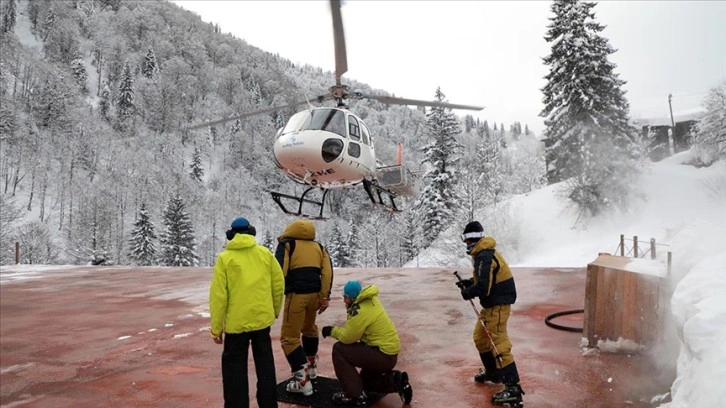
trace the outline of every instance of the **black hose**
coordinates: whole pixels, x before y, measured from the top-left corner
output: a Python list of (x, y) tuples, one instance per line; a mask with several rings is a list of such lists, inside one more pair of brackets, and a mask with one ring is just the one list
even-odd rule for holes
[(561, 330), (573, 332), (577, 332), (582, 333), (584, 328), (578, 327), (574, 327), (558, 325), (550, 321), (553, 319), (560, 316), (568, 315), (580, 313), (584, 313), (584, 309), (572, 309), (574, 310), (569, 310), (558, 312), (548, 315), (545, 319), (545, 324), (550, 327)]

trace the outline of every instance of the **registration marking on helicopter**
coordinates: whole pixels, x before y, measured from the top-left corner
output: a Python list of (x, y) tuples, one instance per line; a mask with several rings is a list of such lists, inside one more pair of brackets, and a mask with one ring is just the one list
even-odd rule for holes
[(305, 141), (298, 141), (295, 134), (294, 134), (290, 136), (289, 135), (288, 142), (283, 143), (282, 146), (283, 148), (295, 146), (303, 145)]

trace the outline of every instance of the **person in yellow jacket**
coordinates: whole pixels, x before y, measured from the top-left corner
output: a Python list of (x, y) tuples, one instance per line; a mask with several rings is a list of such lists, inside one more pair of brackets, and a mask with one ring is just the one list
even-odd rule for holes
[[(397, 392), (405, 405), (411, 403), (412, 391), (407, 372), (395, 370), (400, 349), (400, 341), (395, 326), (378, 298), (379, 289), (375, 284), (362, 288), (358, 280), (347, 281), (343, 289), (343, 298), (346, 305), (347, 317), (344, 327), (330, 326), (323, 327), (322, 334), (324, 338), (330, 336), (338, 340), (334, 345), (332, 351), (332, 359), (336, 375), (344, 391), (333, 395), (333, 403), (358, 407), (367, 407), (368, 401), (366, 392), (385, 393)], [(360, 374), (356, 368), (361, 368)]]
[[(474, 378), (476, 382), (504, 383), (504, 389), (493, 395), (491, 401), (495, 405), (506, 405), (519, 407), (523, 405), (523, 391), (520, 385), (520, 378), (512, 351), (512, 344), (508, 335), (507, 326), (511, 311), (511, 305), (515, 303), (517, 296), (515, 282), (510, 268), (502, 255), (495, 249), (496, 243), (495, 239), (484, 234), (483, 226), (476, 220), (467, 224), (462, 235), (462, 239), (473, 262), (473, 277), (458, 283), (463, 300), (479, 299), (482, 309), (473, 331), (473, 339), (484, 368)], [(481, 320), (485, 321), (486, 327), (482, 327)]]
[(289, 224), (279, 237), (275, 255), (283, 271), (285, 278), (285, 300), (281, 333), (281, 344), (294, 376), (286, 387), (286, 392), (299, 393), (308, 396), (314, 392), (311, 380), (317, 377), (318, 328), (316, 324), (316, 315), (324, 312), (328, 307), (333, 278), (333, 269), (331, 260), (327, 250), (323, 245), (315, 241), (315, 226), (310, 220), (295, 220)]
[(257, 379), (257, 402), (259, 408), (277, 408), (276, 374), (270, 332), (270, 328), (280, 313), (284, 294), (284, 277), (279, 264), (270, 251), (256, 242), (255, 229), (245, 218), (235, 218), (227, 232), (228, 242), (225, 249), (217, 256), (210, 288), (209, 304), (211, 325), (211, 336), (215, 343), (224, 345), (221, 360), (225, 407), (249, 408), (248, 363), (248, 350), (251, 344)]

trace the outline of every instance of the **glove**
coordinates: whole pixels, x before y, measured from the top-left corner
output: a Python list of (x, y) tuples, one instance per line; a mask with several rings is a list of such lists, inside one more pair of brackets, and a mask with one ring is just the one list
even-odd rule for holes
[(221, 333), (218, 335), (210, 331), (211, 336), (213, 340), (216, 344), (223, 344), (223, 333)]
[(474, 285), (474, 279), (472, 278), (468, 279), (462, 280), (461, 281), (457, 281), (456, 284), (460, 289), (464, 289)]
[(329, 304), (329, 299), (319, 299), (318, 304), (318, 309), (317, 307), (318, 314), (321, 314), (322, 313), (328, 308)]
[(322, 329), (322, 334), (323, 338), (328, 338), (326, 337), (331, 336), (332, 332), (333, 326), (324, 326)]
[(476, 296), (471, 289), (472, 288), (465, 288), (461, 290), (461, 295), (464, 300), (469, 300), (475, 298)]

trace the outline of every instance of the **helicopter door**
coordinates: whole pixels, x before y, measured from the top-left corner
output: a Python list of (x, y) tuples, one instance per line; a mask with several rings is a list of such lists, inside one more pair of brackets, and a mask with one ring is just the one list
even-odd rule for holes
[(371, 149), (367, 141), (368, 137), (362, 137), (362, 129), (366, 126), (353, 115), (348, 115), (348, 124), (349, 122), (348, 130), (351, 141), (349, 142), (348, 151), (348, 155), (357, 159), (360, 164), (374, 171), (374, 167), (375, 160), (371, 153)]

